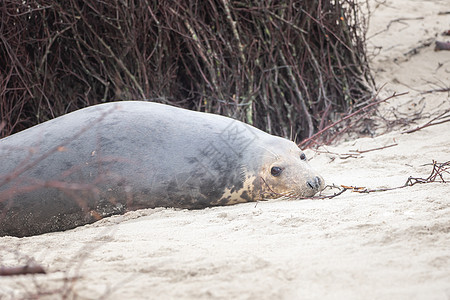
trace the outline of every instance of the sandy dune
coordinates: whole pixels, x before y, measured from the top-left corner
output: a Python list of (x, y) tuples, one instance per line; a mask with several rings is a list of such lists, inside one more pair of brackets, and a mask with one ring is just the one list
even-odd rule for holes
[[(110, 218), (74, 230), (25, 238), (0, 237), (0, 265), (9, 266), (25, 264), (29, 258), (46, 267), (48, 275), (0, 277), (0, 299), (30, 298), (37, 294), (46, 299), (99, 299), (292, 299), (450, 299), (450, 184), (430, 183), (388, 191), (365, 194), (347, 192), (336, 198), (324, 200), (284, 201), (262, 202), (192, 211), (168, 209), (144, 210)], [(307, 151), (311, 163), (329, 183), (378, 188), (396, 187), (404, 184), (409, 176), (427, 177), (432, 170), (431, 161), (445, 162), (450, 160), (450, 122), (426, 128), (410, 134), (401, 134), (404, 130), (416, 127), (450, 108), (449, 92), (422, 93), (434, 89), (448, 88), (450, 84), (450, 51), (433, 51), (435, 40), (449, 41), (440, 33), (450, 29), (450, 14), (438, 15), (449, 10), (448, 1), (387, 0), (381, 4), (371, 1), (373, 13), (370, 24), (369, 45), (371, 53), (376, 53), (371, 62), (379, 86), (386, 83), (380, 97), (408, 91), (407, 95), (394, 99), (380, 107), (380, 114), (391, 120), (396, 116), (411, 116), (422, 109), (422, 119), (405, 127), (398, 126), (384, 135), (383, 121), (374, 137), (365, 137), (318, 149), (322, 152)], [(363, 153), (354, 157), (346, 157), (354, 150), (363, 151), (395, 144), (385, 149)]]

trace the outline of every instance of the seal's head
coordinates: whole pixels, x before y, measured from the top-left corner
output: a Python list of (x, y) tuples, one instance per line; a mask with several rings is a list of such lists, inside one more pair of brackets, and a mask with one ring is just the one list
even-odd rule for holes
[(311, 197), (324, 188), (324, 179), (309, 166), (305, 153), (299, 149), (297, 145), (291, 141), (281, 138), (272, 138), (264, 147), (265, 149), (264, 162), (259, 172), (261, 193), (262, 197), (266, 199), (278, 198), (284, 196), (295, 198)]

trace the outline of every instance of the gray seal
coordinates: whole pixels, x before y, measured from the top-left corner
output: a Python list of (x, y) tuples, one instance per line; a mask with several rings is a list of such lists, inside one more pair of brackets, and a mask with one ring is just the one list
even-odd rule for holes
[(102, 104), (85, 108), (43, 123), (0, 140), (0, 235), (27, 236), (70, 229), (109, 216), (143, 208), (168, 207), (194, 209), (277, 198), (285, 196), (299, 198), (312, 196), (324, 188), (324, 181), (308, 164), (304, 153), (292, 141), (271, 135), (244, 123), (227, 117), (188, 110), (151, 102), (123, 101)]

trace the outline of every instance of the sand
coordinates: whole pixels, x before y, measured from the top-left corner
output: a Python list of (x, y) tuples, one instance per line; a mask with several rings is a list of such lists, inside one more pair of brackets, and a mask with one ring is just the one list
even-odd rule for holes
[[(382, 192), (363, 194), (348, 191), (336, 198), (324, 200), (276, 201), (254, 203), (192, 211), (169, 209), (148, 209), (108, 218), (94, 224), (66, 231), (25, 238), (0, 237), (0, 266), (14, 266), (34, 261), (47, 269), (47, 275), (0, 277), (0, 299), (39, 298), (47, 299), (284, 299), (450, 299), (450, 184), (430, 183)], [(329, 184), (361, 186), (374, 189), (402, 186), (409, 176), (427, 177), (432, 170), (431, 161), (445, 162), (450, 160), (450, 122), (425, 128), (410, 134), (401, 133), (422, 124), (450, 107), (449, 92), (422, 93), (430, 90), (450, 87), (450, 51), (433, 52), (435, 40), (449, 41), (439, 33), (450, 29), (450, 15), (437, 15), (449, 9), (447, 1), (385, 0), (381, 4), (371, 1), (372, 15), (368, 42), (372, 63), (378, 85), (386, 84), (380, 95), (381, 99), (394, 93), (410, 92), (381, 106), (378, 113), (392, 121), (395, 115), (409, 118), (422, 109), (422, 117), (413, 124), (392, 127), (388, 132), (381, 122), (373, 137), (363, 137), (313, 151), (307, 150), (311, 165), (320, 172)], [(348, 157), (355, 150), (362, 151), (396, 144), (395, 146)]]

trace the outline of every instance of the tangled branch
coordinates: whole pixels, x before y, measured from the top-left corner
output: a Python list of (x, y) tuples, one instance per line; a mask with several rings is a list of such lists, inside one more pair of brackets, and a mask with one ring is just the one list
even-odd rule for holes
[(366, 187), (362, 187), (343, 185), (337, 186), (333, 185), (327, 187), (339, 190), (337, 192), (331, 195), (321, 195), (313, 197), (306, 199), (330, 199), (338, 196), (349, 190), (353, 192), (362, 193), (366, 193), (381, 192), (400, 189), (418, 184), (431, 183), (437, 182), (444, 183), (449, 183), (448, 179), (444, 179), (444, 174), (450, 175), (450, 161), (443, 163), (439, 163), (433, 160), (432, 164), (433, 168), (430, 175), (427, 178), (413, 177), (410, 176), (404, 185), (396, 187), (390, 188), (385, 188), (371, 189)]
[(357, 0), (323, 1), (314, 0), (254, 1), (213, 0), (201, 1), (139, 1), (33, 0), (27, 1), (10, 0), (0, 2), (0, 112), (2, 128), (0, 138), (82, 107), (113, 100), (152, 100), (196, 110), (226, 115), (249, 123), (272, 134), (307, 138), (337, 119), (338, 114), (348, 114), (368, 104), (373, 94), (373, 80), (368, 67), (365, 48), (366, 19), (363, 9)]

